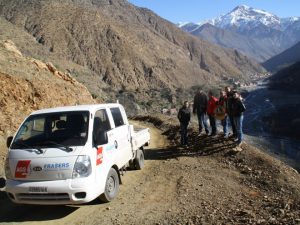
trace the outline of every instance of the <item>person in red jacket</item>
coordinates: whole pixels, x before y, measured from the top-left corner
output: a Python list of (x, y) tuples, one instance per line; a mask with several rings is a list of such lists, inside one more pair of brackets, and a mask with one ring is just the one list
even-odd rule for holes
[(213, 96), (212, 91), (209, 91), (208, 95), (209, 97), (207, 110), (207, 114), (209, 118), (210, 124), (212, 130), (210, 136), (215, 136), (217, 132), (216, 126), (215, 111), (217, 107), (218, 101), (218, 99), (217, 98)]

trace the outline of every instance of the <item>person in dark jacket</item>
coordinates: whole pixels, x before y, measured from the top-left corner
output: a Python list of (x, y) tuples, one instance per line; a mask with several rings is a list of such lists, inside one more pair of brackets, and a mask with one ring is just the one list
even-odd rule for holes
[(199, 126), (199, 136), (204, 128), (207, 135), (209, 133), (208, 126), (207, 122), (205, 117), (207, 109), (208, 101), (207, 95), (201, 90), (199, 90), (196, 94), (194, 98), (193, 111), (194, 114), (197, 114)]
[(232, 126), (233, 137), (236, 138), (237, 136), (236, 126), (235, 125), (233, 115), (233, 92), (230, 87), (225, 87), (225, 91), (227, 96), (226, 107), (227, 114), (230, 122), (231, 128)]
[(216, 107), (217, 109), (218, 100), (215, 96), (214, 98), (212, 91), (209, 91), (208, 96), (209, 94), (209, 97), (207, 109), (207, 114), (209, 117), (210, 125), (212, 129), (210, 136), (215, 136), (217, 132), (216, 124), (215, 113)]
[(238, 92), (234, 92), (233, 95), (232, 109), (232, 113), (237, 134), (237, 138), (236, 140), (238, 145), (240, 145), (242, 143), (243, 139), (243, 130), (242, 132), (243, 118), (244, 118), (243, 114), (246, 109), (242, 101), (242, 99), (239, 93)]
[(188, 125), (190, 121), (191, 115), (191, 113), (189, 107), (189, 102), (187, 101), (185, 101), (183, 106), (180, 109), (178, 113), (178, 118), (180, 122), (181, 138), (181, 145), (186, 146), (184, 145), (188, 145)]

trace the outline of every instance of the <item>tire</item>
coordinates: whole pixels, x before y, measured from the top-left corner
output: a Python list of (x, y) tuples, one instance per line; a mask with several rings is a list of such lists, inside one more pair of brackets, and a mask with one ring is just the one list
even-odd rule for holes
[(0, 180), (0, 189), (5, 187), (6, 184), (6, 180), (5, 179), (1, 177)]
[(137, 150), (137, 154), (135, 159), (134, 160), (135, 167), (137, 170), (141, 170), (144, 166), (144, 155), (143, 150), (139, 150), (141, 149)]
[(135, 161), (135, 159), (131, 160), (129, 162), (129, 167), (127, 167), (131, 170), (136, 170)]
[(119, 177), (117, 171), (113, 168), (112, 167), (109, 171), (108, 175), (106, 180), (105, 189), (104, 193), (100, 195), (100, 200), (105, 203), (112, 201), (118, 194), (119, 190)]

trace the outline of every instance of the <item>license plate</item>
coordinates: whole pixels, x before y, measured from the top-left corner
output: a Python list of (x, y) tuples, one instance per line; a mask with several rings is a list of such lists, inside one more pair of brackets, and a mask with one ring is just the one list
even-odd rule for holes
[(29, 187), (29, 192), (32, 193), (47, 193), (47, 187)]

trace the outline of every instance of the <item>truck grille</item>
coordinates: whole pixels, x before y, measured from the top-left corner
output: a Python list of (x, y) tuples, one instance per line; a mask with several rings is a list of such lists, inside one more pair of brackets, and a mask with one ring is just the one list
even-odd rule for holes
[(60, 201), (70, 200), (69, 195), (66, 193), (21, 193), (16, 195), (19, 200), (30, 200), (37, 201), (41, 200)]

